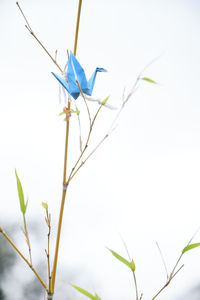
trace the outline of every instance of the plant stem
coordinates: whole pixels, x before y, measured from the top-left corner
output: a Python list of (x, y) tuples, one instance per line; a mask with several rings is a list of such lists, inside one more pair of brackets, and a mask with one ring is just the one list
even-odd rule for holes
[(24, 228), (24, 232), (26, 239), (26, 240), (28, 247), (30, 260), (30, 264), (32, 265), (32, 261), (31, 246), (28, 232), (27, 227), (26, 221), (25, 214), (23, 214)]
[(180, 260), (180, 257), (175, 266), (175, 267), (171, 273), (169, 277), (169, 278), (165, 284), (157, 293), (152, 299), (152, 300), (156, 299), (165, 288), (169, 285), (172, 280), (179, 272), (183, 267), (185, 265), (182, 265), (175, 273), (175, 269), (177, 265)]
[(55, 60), (53, 57), (47, 49), (43, 44), (37, 37), (33, 31), (27, 19), (18, 2), (16, 2), (16, 4), (18, 7), (26, 23), (25, 27), (36, 40), (46, 53), (58, 68), (61, 72), (62, 74), (63, 70), (62, 69), (58, 64), (56, 60), (56, 54), (55, 56)]
[(16, 251), (26, 263), (30, 268), (36, 276), (45, 289), (47, 290), (47, 286), (46, 285), (36, 271), (29, 261), (28, 261), (20, 251), (15, 245), (9, 237), (3, 230), (4, 229), (0, 228), (0, 231), (3, 235)]
[(79, 30), (80, 16), (81, 12), (82, 0), (79, 0), (78, 12), (77, 16), (76, 31), (75, 35), (74, 50), (74, 56), (76, 56), (77, 48), (78, 36)]
[(56, 273), (57, 265), (58, 255), (60, 239), (61, 230), (63, 215), (65, 200), (66, 194), (66, 190), (63, 189), (63, 191), (61, 205), (59, 219), (58, 227), (57, 232), (56, 248), (55, 249), (54, 261), (52, 273), (52, 282), (50, 291), (53, 293), (54, 291), (55, 283)]
[(45, 220), (48, 227), (47, 244), (47, 250), (45, 249), (46, 254), (47, 258), (48, 275), (49, 283), (48, 288), (49, 286), (49, 290), (51, 290), (51, 276), (50, 259), (50, 243), (51, 227), (51, 216), (48, 212), (48, 207), (46, 210), (46, 216)]
[[(67, 166), (68, 151), (69, 131), (69, 119), (67, 119), (66, 122), (66, 134), (65, 147), (64, 164), (63, 183), (62, 201), (61, 202), (60, 212), (58, 226), (56, 244), (54, 259), (52, 274), (52, 283), (49, 292), (54, 293), (55, 283), (56, 273), (57, 267), (58, 255), (60, 240), (61, 231), (62, 223), (66, 194), (68, 183), (66, 182)], [(81, 11), (82, 0), (79, 0), (76, 29), (74, 47), (74, 54), (76, 57), (79, 28), (80, 17)], [(68, 109), (70, 112), (71, 104), (70, 106), (70, 101), (68, 101)]]
[(134, 283), (135, 285), (136, 296), (136, 300), (140, 299), (138, 297), (138, 291), (136, 277), (135, 272), (133, 272)]

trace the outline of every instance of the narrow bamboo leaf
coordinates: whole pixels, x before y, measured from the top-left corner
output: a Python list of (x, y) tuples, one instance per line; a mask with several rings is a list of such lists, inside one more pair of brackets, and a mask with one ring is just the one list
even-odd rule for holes
[(124, 258), (114, 251), (108, 248), (107, 248), (113, 255), (113, 256), (126, 265), (132, 270), (132, 268), (131, 263)]
[(80, 113), (80, 111), (78, 109), (76, 110), (71, 109), (72, 114), (73, 113), (76, 113), (78, 116)]
[(65, 114), (65, 112), (61, 112), (61, 114), (60, 112), (58, 116), (62, 116), (61, 115)]
[(148, 82), (155, 84), (157, 84), (157, 82), (147, 77), (142, 77), (141, 79)]
[(182, 253), (184, 253), (190, 250), (200, 246), (200, 243), (193, 243), (195, 244), (191, 244), (185, 247), (182, 251)]
[(48, 210), (48, 204), (44, 202), (42, 202), (42, 206), (46, 209), (44, 210)]
[(20, 207), (22, 214), (25, 214), (26, 212), (26, 207), (27, 209), (28, 200), (25, 205), (24, 200), (24, 196), (22, 186), (16, 170), (15, 168), (15, 173), (17, 182), (18, 194), (19, 195)]
[(71, 284), (69, 284), (81, 293), (89, 298), (93, 300), (101, 300), (101, 299), (96, 293), (95, 296), (90, 293), (82, 288), (79, 287), (75, 285)]
[(110, 96), (106, 97), (101, 103), (103, 105), (105, 105), (108, 100)]

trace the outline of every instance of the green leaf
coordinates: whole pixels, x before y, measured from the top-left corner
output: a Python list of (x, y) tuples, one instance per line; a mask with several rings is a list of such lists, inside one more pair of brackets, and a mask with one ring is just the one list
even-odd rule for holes
[(182, 250), (182, 253), (184, 253), (190, 250), (200, 246), (200, 243), (196, 243), (188, 245)]
[(101, 103), (103, 105), (105, 105), (108, 100), (110, 97), (111, 96), (106, 97)]
[(141, 79), (150, 83), (157, 84), (157, 82), (147, 77), (142, 77)]
[(87, 291), (75, 285), (71, 284), (69, 284), (81, 293), (89, 298), (93, 300), (101, 300), (101, 299), (97, 294), (93, 295)]
[(71, 109), (72, 114), (73, 113), (76, 113), (78, 116), (80, 113), (80, 111), (78, 109), (76, 110)]
[(65, 114), (65, 112), (61, 112), (61, 114), (60, 112), (58, 116), (62, 116), (61, 115)]
[(48, 210), (48, 204), (44, 202), (42, 202), (42, 206), (46, 209), (44, 210)]
[(124, 258), (114, 251), (108, 248), (107, 248), (113, 255), (113, 256), (126, 265), (133, 271), (134, 271), (133, 268), (132, 264), (130, 264), (132, 263), (128, 261)]
[(20, 207), (22, 214), (24, 214), (25, 216), (27, 206), (28, 204), (28, 200), (25, 205), (24, 200), (24, 196), (22, 186), (16, 170), (15, 168), (15, 173), (17, 182), (18, 194), (19, 195)]

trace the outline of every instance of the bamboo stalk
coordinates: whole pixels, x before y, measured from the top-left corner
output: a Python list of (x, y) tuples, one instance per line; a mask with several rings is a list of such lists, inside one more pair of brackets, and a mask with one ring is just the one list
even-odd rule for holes
[[(56, 274), (58, 258), (58, 255), (60, 240), (61, 231), (62, 223), (66, 194), (68, 183), (66, 182), (67, 166), (68, 153), (69, 133), (69, 127), (70, 123), (68, 118), (66, 121), (66, 134), (65, 147), (64, 164), (63, 183), (62, 201), (61, 202), (60, 212), (58, 226), (56, 243), (54, 259), (52, 274), (52, 283), (50, 288), (50, 292), (54, 294), (55, 282)], [(77, 17), (76, 30), (75, 35), (74, 50), (74, 54), (76, 57), (79, 28), (80, 18), (81, 12), (82, 0), (79, 0), (78, 12)], [(68, 101), (68, 109), (70, 112), (71, 104), (70, 106), (70, 101)]]

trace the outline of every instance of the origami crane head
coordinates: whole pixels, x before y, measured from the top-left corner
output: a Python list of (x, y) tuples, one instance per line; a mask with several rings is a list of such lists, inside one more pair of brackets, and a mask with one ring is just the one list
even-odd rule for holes
[[(93, 90), (97, 72), (108, 72), (103, 68), (96, 68), (96, 69), (89, 80), (86, 79), (86, 76), (84, 70), (76, 58), (71, 51), (69, 58), (67, 70), (66, 74), (67, 80), (67, 81), (63, 78), (59, 76), (52, 72), (53, 75), (68, 92), (74, 99), (77, 99), (80, 94), (80, 89), (81, 87), (82, 92), (87, 95), (91, 96)], [(78, 82), (80, 86), (80, 88), (77, 83), (78, 80)]]

